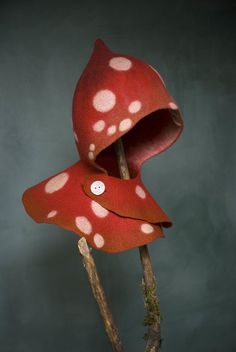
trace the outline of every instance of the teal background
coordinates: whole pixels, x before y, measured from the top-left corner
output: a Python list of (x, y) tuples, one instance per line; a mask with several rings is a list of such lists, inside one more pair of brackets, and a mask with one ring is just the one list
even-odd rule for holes
[[(105, 352), (111, 350), (77, 250), (77, 236), (58, 227), (34, 223), (25, 213), (21, 203), (21, 195), (25, 189), (74, 163), (78, 158), (72, 136), (71, 113), (72, 96), (77, 81), (90, 56), (96, 38), (101, 37), (113, 51), (137, 56), (157, 68), (166, 82), (168, 89), (182, 109), (185, 125), (184, 133), (174, 146), (164, 153), (146, 162), (142, 171), (144, 183), (158, 202), (174, 221), (174, 226), (166, 231), (166, 238), (152, 243), (149, 247), (157, 279), (163, 319), (162, 324), (163, 352), (236, 352), (235, 289), (235, 240), (235, 178), (235, 22), (236, 6), (234, 1), (205, 0), (154, 1), (11, 1), (0, 2), (0, 178), (1, 194), (0, 228), (1, 234), (0, 257), (0, 351), (5, 352), (47, 352), (51, 351), (86, 352)], [(93, 251), (94, 257), (126, 351), (144, 352), (143, 336), (145, 332), (142, 321), (145, 315), (140, 284), (142, 276), (138, 250), (133, 250), (114, 255)]]

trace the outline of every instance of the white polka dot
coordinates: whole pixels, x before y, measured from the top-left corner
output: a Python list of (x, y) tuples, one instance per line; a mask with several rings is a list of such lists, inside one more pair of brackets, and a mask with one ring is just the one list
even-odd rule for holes
[(128, 59), (124, 57), (115, 57), (109, 60), (109, 66), (116, 70), (121, 71), (126, 71), (130, 69), (132, 65), (132, 62)]
[(109, 136), (114, 134), (115, 133), (117, 129), (115, 125), (110, 126), (107, 130), (107, 135), (109, 135)]
[(75, 131), (72, 133), (74, 133), (74, 137), (75, 139), (77, 143), (78, 141), (78, 137)]
[(103, 131), (103, 130), (105, 127), (105, 122), (104, 120), (100, 120), (96, 122), (93, 126), (93, 130), (97, 132), (99, 132)]
[(141, 198), (144, 199), (146, 198), (146, 194), (142, 187), (138, 185), (137, 185), (135, 189), (136, 194)]
[(159, 78), (162, 82), (165, 87), (166, 87), (165, 83), (163, 79), (157, 70), (150, 65), (148, 66), (157, 74)]
[(93, 144), (90, 144), (89, 149), (91, 151), (95, 151), (95, 144), (91, 143)]
[(142, 105), (140, 101), (136, 100), (136, 101), (131, 102), (129, 105), (128, 109), (130, 113), (136, 113), (140, 110)]
[(149, 234), (153, 232), (154, 230), (153, 226), (147, 223), (145, 223), (141, 225), (141, 231), (146, 234)]
[(93, 152), (89, 152), (88, 154), (88, 158), (91, 160), (95, 159), (94, 158), (94, 153)]
[(96, 233), (94, 236), (94, 242), (97, 248), (99, 248), (103, 247), (105, 242), (103, 236), (99, 235), (101, 234)]
[(167, 105), (169, 105), (171, 109), (177, 110), (178, 108), (178, 107), (175, 103), (171, 102)]
[(48, 193), (52, 193), (59, 190), (64, 187), (64, 186), (68, 180), (69, 179), (69, 175), (66, 173), (62, 173), (54, 177), (47, 182), (45, 186), (45, 192)]
[(131, 126), (132, 124), (132, 120), (128, 118), (123, 120), (122, 120), (119, 125), (119, 130), (122, 132), (128, 130)]
[(47, 218), (51, 218), (57, 215), (58, 212), (55, 210), (50, 211), (47, 215)]
[(109, 213), (107, 209), (103, 208), (100, 204), (93, 200), (91, 203), (91, 207), (94, 213), (97, 217), (103, 218), (107, 216), (108, 214)]
[(106, 112), (110, 110), (114, 107), (116, 102), (116, 98), (115, 94), (111, 91), (107, 89), (103, 89), (105, 90), (100, 90), (100, 91), (96, 93), (93, 99), (93, 106), (97, 111), (102, 112)]
[(86, 217), (82, 216), (78, 216), (77, 218), (76, 216), (75, 222), (78, 229), (82, 232), (88, 235), (91, 234), (92, 230), (92, 226), (88, 219)]

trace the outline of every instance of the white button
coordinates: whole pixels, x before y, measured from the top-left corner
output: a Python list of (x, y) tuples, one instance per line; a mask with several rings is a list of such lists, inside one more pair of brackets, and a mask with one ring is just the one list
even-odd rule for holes
[(91, 192), (96, 195), (100, 195), (104, 193), (105, 189), (105, 184), (101, 181), (95, 181), (91, 184), (90, 188)]

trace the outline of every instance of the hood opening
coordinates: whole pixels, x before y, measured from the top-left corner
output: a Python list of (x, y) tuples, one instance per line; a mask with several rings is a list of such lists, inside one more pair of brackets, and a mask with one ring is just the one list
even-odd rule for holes
[[(183, 129), (183, 121), (179, 110), (167, 109), (161, 109), (151, 113), (142, 119), (129, 131), (121, 137), (123, 142), (125, 154), (129, 169), (131, 178), (136, 178), (140, 168), (144, 161), (160, 153), (168, 148), (176, 141)], [(99, 153), (96, 159), (96, 163), (101, 167), (107, 171), (108, 175), (115, 177), (120, 177), (115, 150), (114, 143)]]

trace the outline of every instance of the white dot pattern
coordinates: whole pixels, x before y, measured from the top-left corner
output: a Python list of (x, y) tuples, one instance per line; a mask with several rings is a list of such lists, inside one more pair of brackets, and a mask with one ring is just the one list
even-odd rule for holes
[(90, 144), (89, 149), (91, 151), (95, 151), (95, 144), (91, 143), (93, 144)]
[(146, 194), (142, 187), (138, 185), (137, 185), (135, 189), (135, 193), (142, 199), (145, 199), (146, 198)]
[(178, 109), (178, 107), (174, 102), (170, 102), (169, 105), (170, 108), (176, 110)]
[(97, 248), (101, 248), (103, 247), (105, 242), (103, 236), (97, 233), (94, 235), (94, 242)]
[(108, 214), (109, 213), (108, 210), (101, 206), (100, 204), (93, 200), (91, 203), (91, 207), (93, 212), (97, 217), (101, 218), (105, 218)]
[(103, 120), (98, 120), (93, 126), (93, 130), (96, 132), (100, 132), (104, 130), (105, 126), (105, 121)]
[(52, 218), (56, 216), (58, 212), (57, 210), (53, 210), (51, 211), (47, 214), (47, 218)]
[(55, 192), (56, 191), (57, 191), (64, 187), (67, 182), (69, 178), (69, 174), (67, 173), (62, 173), (54, 177), (47, 182), (45, 186), (45, 192), (50, 194)]
[(130, 113), (136, 113), (140, 110), (142, 105), (140, 101), (138, 100), (131, 102), (129, 105), (128, 109)]
[(125, 71), (129, 70), (132, 66), (132, 62), (128, 59), (124, 57), (115, 57), (109, 60), (109, 66), (115, 70), (120, 71)]
[(108, 127), (107, 131), (107, 135), (110, 136), (114, 134), (115, 134), (115, 133), (117, 129), (118, 128), (114, 125), (113, 125), (109, 127)]
[(124, 119), (120, 122), (119, 126), (119, 130), (122, 132), (127, 130), (131, 127), (132, 123), (132, 120), (129, 118), (125, 119)]
[(78, 216), (77, 218), (76, 216), (75, 223), (76, 225), (79, 230), (85, 234), (89, 235), (90, 233), (91, 235), (92, 230), (92, 226), (90, 222), (86, 217), (82, 216)]
[(141, 225), (141, 231), (146, 234), (149, 234), (153, 232), (154, 230), (153, 226), (147, 223), (145, 223)]
[(106, 112), (110, 110), (114, 107), (116, 102), (116, 98), (115, 94), (111, 91), (107, 89), (103, 89), (105, 90), (101, 90), (96, 93), (93, 99), (93, 106), (97, 111), (102, 112)]

